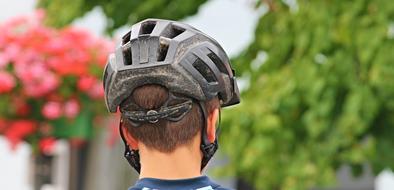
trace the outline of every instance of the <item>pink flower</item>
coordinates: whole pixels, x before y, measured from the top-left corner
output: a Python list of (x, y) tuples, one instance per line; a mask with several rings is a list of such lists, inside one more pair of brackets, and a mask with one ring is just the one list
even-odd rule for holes
[(8, 124), (6, 120), (2, 118), (0, 118), (0, 133), (1, 133), (6, 129)]
[(42, 109), (42, 113), (46, 118), (51, 119), (55, 119), (59, 118), (62, 114), (62, 110), (61, 105), (59, 102), (50, 101), (45, 104)]
[(0, 68), (4, 68), (10, 62), (14, 59), (17, 58), (20, 53), (21, 48), (16, 44), (14, 43), (7, 43), (7, 45), (4, 50), (5, 51), (0, 52)]
[(44, 9), (40, 8), (38, 9), (36, 9), (35, 13), (34, 11), (34, 16), (36, 17), (38, 21), (41, 21), (45, 18), (46, 14)]
[[(81, 96), (88, 96), (92, 103), (99, 103), (93, 99), (103, 98), (103, 90), (101, 82), (96, 75), (105, 65), (108, 53), (113, 49), (114, 43), (107, 39), (95, 37), (88, 32), (70, 27), (60, 29), (50, 28), (43, 23), (45, 14), (44, 10), (38, 10), (35, 14), (31, 14), (9, 20), (0, 24), (0, 96), (6, 93), (10, 93), (12, 99), (3, 106), (10, 107), (10, 111), (5, 120), (0, 115), (0, 134), (5, 135), (13, 147), (21, 140), (26, 139), (38, 146), (44, 153), (49, 152), (55, 139), (50, 137), (55, 129), (50, 124), (52, 120), (64, 117), (73, 119), (80, 113), (82, 104), (78, 101)], [(32, 105), (36, 105), (43, 118), (36, 118)], [(34, 118), (41, 121), (21, 120), (18, 118)], [(68, 93), (68, 89), (74, 90), (76, 88), (84, 93), (74, 92)], [(71, 141), (75, 144), (80, 144), (84, 141), (76, 140)], [(26, 138), (30, 135), (35, 138)], [(61, 84), (61, 89), (57, 91)]]
[(10, 92), (14, 87), (16, 82), (15, 81), (14, 77), (10, 74), (3, 71), (0, 71), (0, 94)]
[(100, 99), (104, 97), (104, 90), (101, 82), (96, 82), (98, 83), (95, 83), (89, 91), (87, 91), (88, 94), (91, 98), (96, 99)]
[(22, 61), (19, 63), (15, 64), (15, 69), (17, 77), (21, 80), (23, 85), (25, 94), (32, 97), (41, 97), (56, 89), (59, 84), (59, 80), (57, 76), (47, 68), (43, 62), (37, 61), (33, 61), (29, 62)]
[(92, 87), (97, 83), (97, 79), (91, 76), (83, 76), (85, 77), (81, 77), (78, 81), (77, 85), (78, 89), (84, 92), (91, 90)]
[(77, 116), (80, 110), (80, 106), (78, 102), (76, 101), (78, 100), (73, 99), (68, 101), (64, 104), (64, 115), (69, 118), (73, 118)]
[(46, 79), (45, 80), (37, 81), (36, 83), (32, 82), (33, 83), (26, 82), (24, 86), (25, 87), (24, 90), (25, 94), (32, 97), (41, 97), (47, 94), (57, 88), (59, 82), (57, 77), (56, 76), (52, 74), (48, 74)]
[(78, 75), (76, 76), (87, 74), (88, 70), (87, 63), (82, 60), (75, 59), (74, 55), (72, 53), (68, 53), (60, 56), (54, 57), (48, 60), (48, 64), (50, 67), (52, 69), (57, 73), (60, 75)]
[(15, 111), (16, 115), (21, 116), (26, 116), (30, 113), (31, 109), (30, 107), (24, 98), (19, 96), (14, 96), (12, 100), (12, 103), (15, 109)]
[(50, 38), (48, 42), (45, 45), (45, 51), (48, 53), (56, 56), (61, 55), (65, 52), (66, 48), (65, 50), (66, 47), (65, 47), (67, 43), (64, 39), (57, 37), (52, 37), (54, 38)]
[(9, 56), (3, 52), (0, 52), (0, 69), (4, 68), (10, 61)]
[(8, 129), (5, 133), (5, 136), (11, 144), (11, 146), (14, 150), (15, 149), (17, 144), (24, 138), (28, 135), (35, 132), (35, 131), (37, 127), (37, 123), (33, 121), (29, 120), (18, 120), (11, 123)]
[(54, 149), (54, 146), (56, 142), (56, 139), (52, 137), (48, 137), (41, 139), (39, 142), (39, 148), (41, 152), (48, 155), (53, 153)]
[(112, 51), (115, 47), (114, 48), (114, 43), (110, 41), (105, 40), (101, 39), (103, 40), (98, 40), (95, 46), (102, 47), (99, 49), (95, 51), (97, 51), (96, 56), (97, 54), (97, 63), (100, 67), (104, 67), (108, 60), (108, 53)]

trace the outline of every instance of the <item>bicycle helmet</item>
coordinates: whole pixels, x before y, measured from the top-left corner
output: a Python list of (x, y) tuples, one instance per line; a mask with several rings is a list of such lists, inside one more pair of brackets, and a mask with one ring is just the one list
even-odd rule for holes
[[(203, 114), (204, 123), (206, 123), (207, 113), (203, 103), (215, 97), (219, 97), (221, 108), (240, 103), (239, 92), (234, 74), (227, 55), (219, 44), (212, 38), (189, 25), (174, 21), (157, 19), (146, 19), (132, 26), (130, 31), (125, 34), (114, 53), (109, 56), (108, 62), (105, 67), (103, 81), (106, 105), (109, 111), (113, 113), (119, 109), (121, 103), (133, 93), (134, 89), (147, 84), (156, 84), (166, 87), (170, 93), (181, 94), (197, 102)], [(189, 111), (192, 105), (190, 101), (186, 100), (181, 104), (170, 106), (165, 105), (161, 108), (156, 110), (147, 110), (127, 111), (120, 108), (122, 118), (126, 118), (136, 126), (144, 122), (156, 123), (160, 118), (172, 121), (178, 121)], [(213, 143), (208, 142), (206, 131), (203, 126), (201, 149), (203, 153), (202, 168), (206, 165), (217, 149), (217, 140)], [(129, 149), (126, 143), (125, 156), (131, 165), (139, 172), (140, 168), (138, 151)], [(121, 136), (124, 142), (125, 140), (121, 130)], [(170, 95), (170, 99), (175, 97)]]

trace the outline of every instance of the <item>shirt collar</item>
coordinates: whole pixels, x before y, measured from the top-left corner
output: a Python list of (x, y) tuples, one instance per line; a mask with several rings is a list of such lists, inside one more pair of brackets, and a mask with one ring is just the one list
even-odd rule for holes
[(139, 179), (136, 183), (135, 187), (143, 189), (144, 188), (164, 190), (181, 188), (186, 190), (197, 189), (204, 189), (204, 187), (209, 187), (210, 185), (212, 189), (214, 189), (219, 186), (213, 182), (206, 176), (198, 176), (200, 177), (182, 179), (168, 180), (152, 178), (145, 178)]

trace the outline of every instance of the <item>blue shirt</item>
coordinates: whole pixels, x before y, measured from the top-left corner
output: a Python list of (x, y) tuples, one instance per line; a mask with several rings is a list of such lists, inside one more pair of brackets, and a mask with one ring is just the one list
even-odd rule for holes
[(224, 188), (217, 184), (213, 182), (206, 176), (200, 176), (200, 177), (184, 179), (170, 180), (166, 180), (151, 178), (145, 178), (139, 179), (133, 187), (129, 188), (129, 190), (230, 190), (225, 188)]

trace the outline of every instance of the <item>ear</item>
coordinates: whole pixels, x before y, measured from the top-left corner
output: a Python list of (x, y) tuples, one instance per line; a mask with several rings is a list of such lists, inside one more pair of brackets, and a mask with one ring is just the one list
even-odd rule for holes
[(218, 119), (219, 115), (219, 110), (220, 109), (216, 108), (208, 115), (207, 122), (207, 135), (209, 142), (213, 143), (215, 141), (216, 135), (216, 123)]
[(131, 135), (126, 127), (122, 126), (121, 129), (124, 137), (130, 149), (137, 150), (138, 150), (138, 140), (136, 139)]

